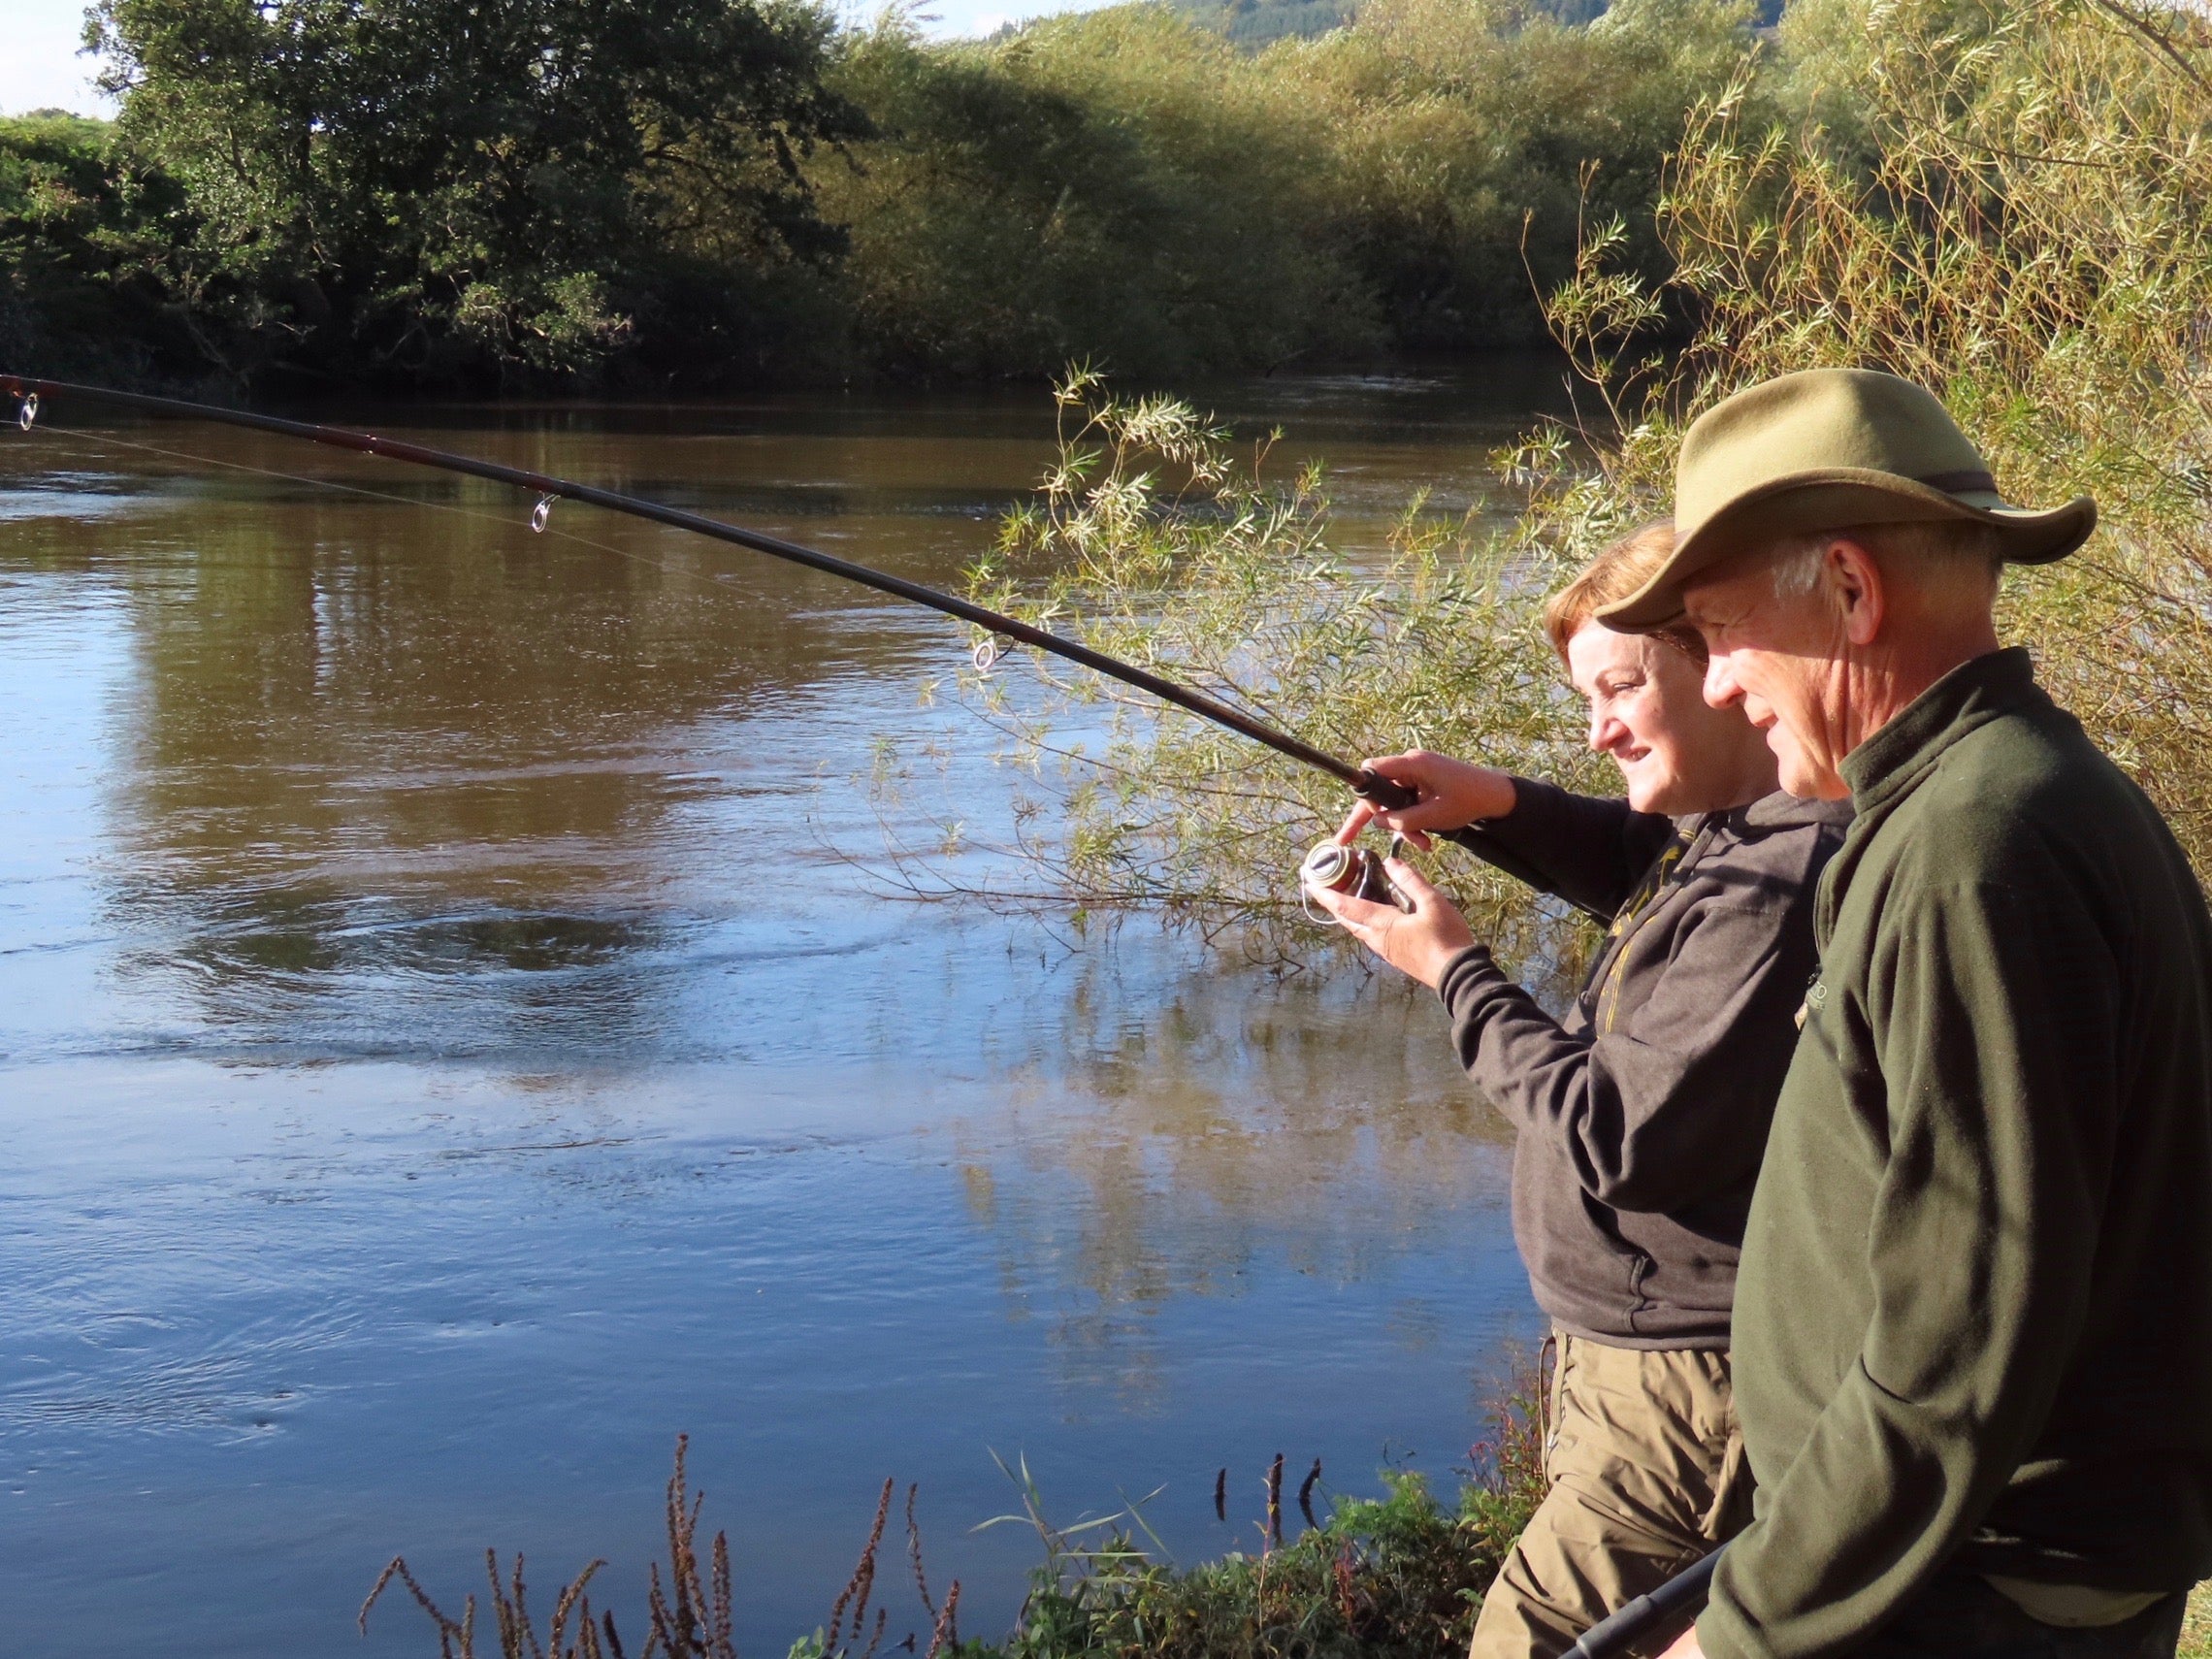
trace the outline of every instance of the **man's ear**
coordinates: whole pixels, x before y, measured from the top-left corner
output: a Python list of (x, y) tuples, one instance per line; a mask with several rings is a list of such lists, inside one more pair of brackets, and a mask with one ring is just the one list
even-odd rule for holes
[(1886, 592), (1881, 569), (1870, 552), (1861, 544), (1844, 537), (1832, 540), (1823, 559), (1828, 587), (1837, 606), (1846, 638), (1851, 645), (1863, 647), (1871, 644), (1879, 634), (1886, 612)]

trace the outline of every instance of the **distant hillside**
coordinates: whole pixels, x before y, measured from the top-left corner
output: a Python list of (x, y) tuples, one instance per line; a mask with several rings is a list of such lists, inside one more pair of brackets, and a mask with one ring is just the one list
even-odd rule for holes
[[(1169, 0), (1172, 7), (1206, 27), (1217, 30), (1238, 45), (1254, 49), (1286, 37), (1313, 38), (1348, 23), (1358, 9), (1359, 0)], [(1549, 0), (1539, 7), (1570, 24), (1586, 23), (1604, 13), (1608, 0)]]
[(1358, 0), (1170, 0), (1175, 8), (1205, 27), (1214, 28), (1240, 46), (1254, 49), (1285, 37), (1314, 38), (1350, 21)]

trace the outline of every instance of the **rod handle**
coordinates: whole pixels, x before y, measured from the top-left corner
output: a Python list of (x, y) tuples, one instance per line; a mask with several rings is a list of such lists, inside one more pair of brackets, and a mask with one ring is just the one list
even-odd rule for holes
[(1674, 1622), (1698, 1611), (1708, 1599), (1711, 1578), (1726, 1546), (1714, 1550), (1648, 1594), (1636, 1598), (1583, 1634), (1569, 1651), (1565, 1659), (1623, 1659), (1631, 1647)]
[[(1553, 884), (1542, 871), (1499, 844), (1479, 823), (1454, 830), (1431, 831), (1439, 838), (1454, 843), (1504, 873), (1543, 893), (1557, 894)], [(1350, 781), (1356, 796), (1384, 810), (1396, 810), (1416, 803), (1418, 792), (1362, 766)], [(1580, 901), (1570, 901), (1600, 924), (1610, 924), (1612, 918)]]
[(1367, 767), (1360, 767), (1351, 780), (1352, 791), (1361, 798), (1383, 810), (1397, 810), (1415, 804), (1419, 797), (1417, 791), (1394, 781)]

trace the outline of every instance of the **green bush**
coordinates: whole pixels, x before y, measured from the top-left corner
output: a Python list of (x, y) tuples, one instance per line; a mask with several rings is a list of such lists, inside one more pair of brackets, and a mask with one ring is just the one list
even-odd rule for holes
[[(4, 256), (16, 344), (39, 359), (133, 341), (150, 372), (361, 383), (706, 386), (763, 374), (1049, 375), (1076, 357), (1151, 379), (1529, 341), (1542, 330), (1536, 291), (1568, 272), (1586, 205), (1649, 223), (1663, 157), (1694, 102), (1717, 90), (1752, 49), (1749, 12), (1735, 0), (1625, 0), (1585, 27), (1516, 0), (1374, 0), (1344, 27), (1250, 50), (1158, 3), (1046, 19), (985, 43), (925, 44), (896, 10), (872, 28), (841, 32), (816, 0), (531, 0), (487, 12), (449, 0), (103, 0), (93, 30), (123, 110), (115, 127), (17, 133), (7, 151), (24, 166), (72, 173), (68, 211), (37, 206), (9, 219)], [(1631, 248), (1647, 279), (1665, 275), (1655, 241)], [(34, 334), (22, 295), (43, 295)]]
[(1540, 293), (1569, 275), (1583, 217), (1615, 213), (1639, 228), (1627, 250), (1636, 269), (1655, 277), (1668, 268), (1650, 226), (1663, 159), (1678, 141), (1686, 111), (1728, 84), (1753, 52), (1750, 7), (1717, 0), (1620, 0), (1590, 25), (1573, 28), (1514, 0), (1371, 0), (1352, 28), (1312, 44), (1286, 43), (1255, 61), (1257, 72), (1290, 81), (1331, 137), (1330, 231), (1374, 296), (1397, 349), (1455, 349), (1541, 337)]
[[(996, 549), (969, 572), (976, 597), (1214, 695), (1338, 757), (1353, 760), (1417, 745), (1478, 755), (1535, 775), (1599, 782), (1539, 622), (1552, 569), (1543, 547), (1501, 544), (1473, 518), (1438, 517), (1410, 503), (1382, 569), (1352, 566), (1335, 545), (1325, 473), (1275, 476), (1265, 444), (1255, 453), (1172, 397), (1114, 397), (1087, 371), (1060, 386), (1061, 450), (1036, 502), (1006, 519)], [(1038, 893), (1084, 915), (1146, 907), (1201, 927), (1258, 960), (1295, 964), (1344, 937), (1303, 916), (1294, 876), (1300, 857), (1350, 805), (1344, 784), (1214, 724), (1026, 651), (961, 689), (1009, 740), (1004, 756), (1022, 777), (1013, 806), (1022, 836), (1010, 850), (1040, 878)], [(1567, 966), (1578, 947), (1528, 911), (1524, 890), (1453, 853), (1434, 870), (1514, 958), (1550, 953)], [(886, 787), (904, 791), (908, 773), (889, 767)]]
[(269, 364), (354, 380), (569, 377), (592, 372), (633, 342), (637, 307), (705, 252), (743, 247), (746, 266), (832, 258), (843, 239), (816, 215), (798, 164), (813, 146), (862, 136), (865, 117), (821, 83), (833, 26), (804, 0), (652, 0), (611, 8), (591, 0), (527, 0), (489, 9), (452, 0), (103, 0), (92, 37), (109, 61), (102, 83), (122, 97), (119, 136), (134, 161), (158, 168), (184, 198), (177, 255), (154, 273), (192, 318), (209, 365), (242, 376)]
[(872, 115), (883, 136), (852, 149), (856, 167), (828, 156), (812, 172), (827, 212), (851, 229), (852, 252), (845, 275), (862, 356), (892, 372), (1048, 375), (1074, 356), (1095, 356), (1136, 374), (1170, 374), (1271, 365), (1307, 351), (1358, 352), (1380, 342), (1374, 308), (1327, 239), (1316, 236), (1328, 149), (1320, 122), (1220, 38), (1155, 6), (1049, 19), (997, 44), (926, 47), (895, 16), (850, 44), (835, 83)]
[(158, 365), (190, 366), (194, 353), (189, 318), (170, 308), (160, 275), (174, 251), (166, 233), (181, 206), (181, 192), (165, 176), (125, 159), (112, 124), (55, 111), (0, 121), (0, 364), (109, 377), (137, 378)]
[(1323, 1523), (1285, 1545), (1180, 1571), (1146, 1559), (1121, 1538), (1101, 1551), (1061, 1552), (1042, 1570), (1015, 1631), (1003, 1643), (975, 1649), (1024, 1659), (1437, 1659), (1465, 1652), (1483, 1592), (1533, 1507), (1534, 1495), (1475, 1483), (1463, 1488), (1457, 1510), (1445, 1508), (1416, 1474), (1385, 1471), (1381, 1499), (1338, 1501)]
[[(1586, 204), (1649, 224), (1661, 163), (1694, 102), (1725, 85), (1752, 47), (1748, 8), (1719, 0), (1624, 0), (1590, 27), (1570, 27), (1508, 0), (1373, 0), (1350, 25), (1315, 40), (1284, 39), (1255, 56), (1164, 6), (1134, 5), (1045, 20), (987, 44), (925, 47), (895, 16), (848, 45), (834, 83), (874, 117), (882, 135), (812, 169), (825, 207), (854, 237), (846, 273), (863, 359), (908, 373), (1045, 374), (1079, 357), (1147, 379), (1405, 350), (1457, 349), (1533, 340), (1543, 329), (1536, 289), (1567, 275)], [(1652, 276), (1664, 270), (1653, 236), (1637, 244)]]

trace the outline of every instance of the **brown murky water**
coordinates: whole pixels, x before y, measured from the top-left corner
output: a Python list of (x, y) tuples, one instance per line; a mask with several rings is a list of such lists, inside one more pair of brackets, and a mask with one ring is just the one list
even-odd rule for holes
[[(117, 424), (51, 405), (39, 431), (0, 442), (0, 1211), (12, 1288), (0, 1312), (0, 1586), (25, 1651), (138, 1646), (219, 1655), (434, 1651), (428, 1626), (395, 1604), (356, 1639), (352, 1610), (394, 1549), (458, 1603), (484, 1544), (525, 1548), (542, 1584), (602, 1554), (608, 1601), (634, 1627), (669, 1447), (680, 1429), (735, 1556), (747, 1651), (772, 1652), (823, 1620), (886, 1474), (918, 1480), (937, 1576), (963, 1578), (970, 1631), (1003, 1627), (1034, 1550), (1011, 1530), (968, 1531), (1015, 1500), (990, 1454), (1021, 1455), (1068, 1518), (1162, 1486), (1147, 1514), (1186, 1557), (1236, 1546), (1268, 1456), (1323, 1457), (1328, 1486), (1363, 1492), (1385, 1456), (1444, 1475), (1479, 1431), (1476, 1396), (1507, 1338), (1535, 1329), (1505, 1224), (1503, 1149), (1421, 999), (1242, 975), (1139, 925), (1072, 952), (1049, 928), (961, 907), (903, 902), (868, 864), (891, 831), (860, 782), (879, 737), (934, 743), (979, 815), (1000, 797), (991, 734), (961, 709), (916, 697), (963, 648), (952, 625), (810, 574), (570, 505), (534, 537), (524, 503), (498, 488), (209, 428)], [(1047, 400), (795, 398), (701, 408), (330, 410), (388, 430), (689, 505), (930, 581), (951, 581), (1049, 453)], [(1545, 366), (1217, 388), (1222, 412), (1330, 459), (1350, 542), (1375, 541), (1413, 486), (1480, 502), (1489, 449), (1556, 386)], [(1221, 1526), (1210, 1503), (1220, 1465), (1243, 1496)]]

